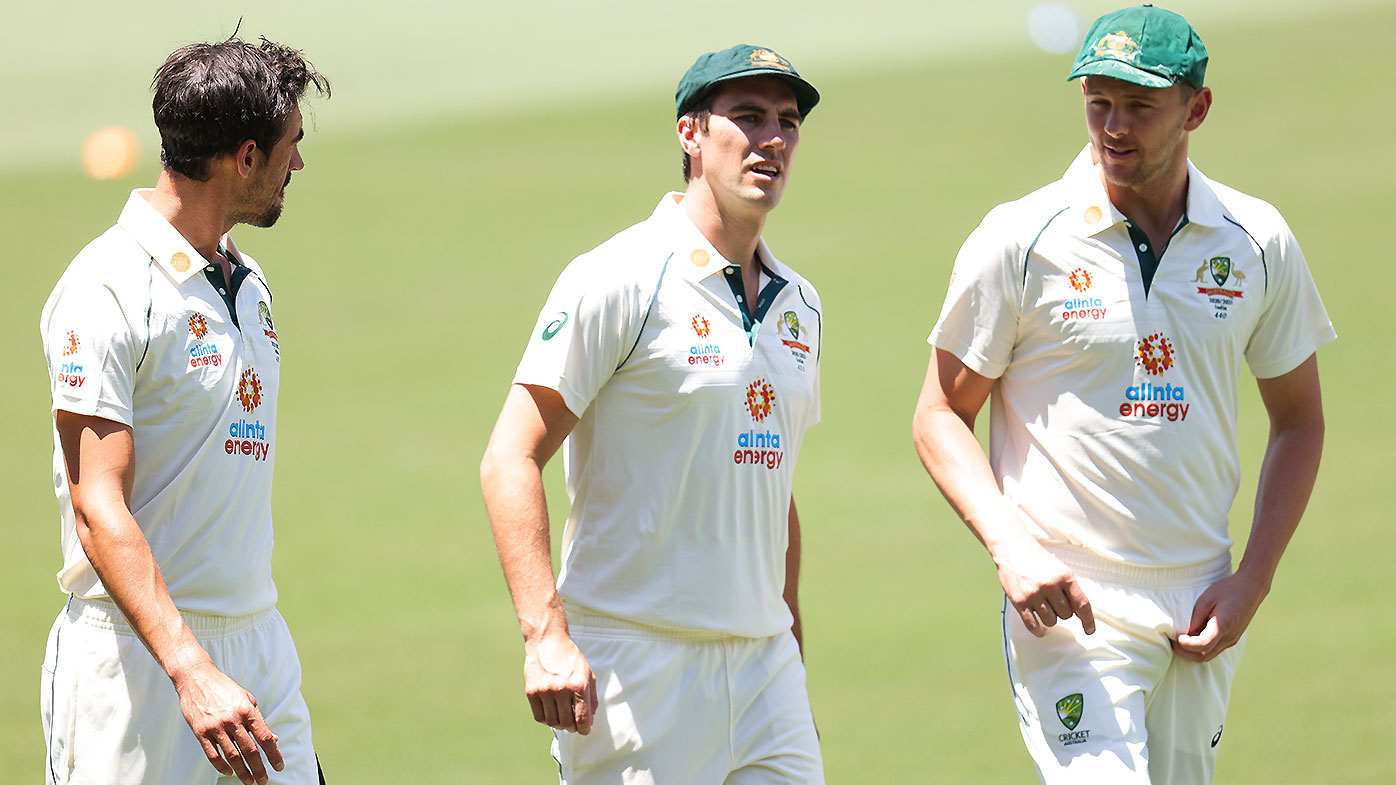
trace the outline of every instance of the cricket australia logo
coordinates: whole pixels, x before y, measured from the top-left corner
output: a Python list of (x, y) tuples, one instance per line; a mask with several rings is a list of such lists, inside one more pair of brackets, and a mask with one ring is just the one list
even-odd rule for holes
[(749, 65), (773, 68), (785, 71), (791, 71), (792, 68), (789, 62), (779, 55), (768, 49), (755, 49), (748, 57), (748, 61)]
[(248, 368), (242, 372), (236, 394), (243, 409), (251, 414), (262, 402), (262, 384), (254, 369)]
[[(1228, 311), (1234, 300), (1243, 297), (1242, 287), (1246, 279), (1245, 273), (1234, 267), (1230, 257), (1219, 256), (1207, 259), (1197, 268), (1193, 282), (1201, 285), (1197, 287), (1197, 293), (1208, 297), (1214, 308), (1214, 317), (1218, 319), (1227, 319)], [(1214, 286), (1207, 286), (1205, 277), (1209, 275)], [(1224, 286), (1231, 281), (1236, 288), (1230, 289)]]
[(1059, 742), (1066, 746), (1083, 743), (1088, 740), (1090, 731), (1085, 729), (1079, 730), (1077, 728), (1082, 718), (1084, 709), (1084, 701), (1082, 693), (1076, 693), (1065, 696), (1056, 702), (1055, 707), (1058, 718), (1067, 729), (1067, 733), (1059, 734), (1058, 738)]
[(1058, 700), (1055, 705), (1056, 711), (1060, 720), (1068, 730), (1074, 730), (1081, 720), (1084, 703), (1082, 693), (1075, 693)]
[(777, 333), (789, 334), (790, 338), (781, 338), (781, 343), (788, 348), (800, 371), (805, 371), (806, 363), (812, 347), (800, 341), (801, 336), (807, 330), (801, 324), (797, 314), (793, 311), (787, 311), (782, 314), (781, 327)]

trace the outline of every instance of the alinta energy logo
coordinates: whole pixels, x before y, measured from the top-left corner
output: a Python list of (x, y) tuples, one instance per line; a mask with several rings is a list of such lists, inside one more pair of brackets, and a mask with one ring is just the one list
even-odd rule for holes
[[(697, 344), (691, 345), (688, 360), (689, 366), (722, 366), (726, 361), (719, 344), (711, 344)], [(708, 338), (711, 333), (711, 324), (708, 319), (700, 314), (695, 314), (690, 321), (690, 326), (694, 334), (701, 339)]]
[(1089, 737), (1090, 731), (1086, 729), (1077, 730), (1084, 711), (1084, 701), (1082, 693), (1076, 693), (1065, 696), (1056, 702), (1055, 707), (1058, 718), (1066, 728), (1068, 732), (1057, 735), (1059, 741), (1064, 747), (1086, 742)]
[(194, 313), (189, 318), (188, 323), (190, 332), (196, 340), (202, 340), (208, 335), (208, 327), (206, 319), (202, 314)]
[[(82, 366), (79, 362), (68, 361), (61, 364), (59, 372), (56, 377), (56, 382), (72, 387), (81, 387), (85, 382), (86, 377)], [(78, 352), (81, 346), (79, 338), (75, 331), (68, 331), (65, 337), (66, 339), (62, 346), (62, 356), (70, 357)]]
[[(1166, 382), (1162, 384), (1147, 381), (1125, 388), (1125, 400), (1119, 406), (1119, 414), (1123, 417), (1141, 418), (1155, 420), (1163, 419), (1172, 422), (1186, 420), (1190, 407), (1184, 386)], [(1177, 352), (1170, 340), (1160, 332), (1155, 332), (1137, 342), (1135, 352), (1135, 366), (1143, 369), (1149, 376), (1159, 377), (1175, 367)]]
[[(1069, 299), (1063, 305), (1063, 309), (1060, 315), (1064, 322), (1076, 320), (1090, 320), (1095, 321), (1105, 318), (1107, 309), (1100, 298), (1087, 296)], [(1073, 290), (1079, 293), (1085, 293), (1093, 286), (1094, 276), (1087, 270), (1083, 268), (1076, 268), (1068, 275), (1068, 282)]]
[[(266, 429), (259, 419), (249, 422), (243, 418), (229, 425), (229, 437), (225, 442), (225, 452), (230, 455), (238, 455), (249, 456), (255, 461), (267, 460), (271, 446), (266, 434)], [(254, 369), (248, 368), (242, 372), (236, 394), (243, 409), (250, 414), (262, 403), (262, 384)]]
[(237, 390), (237, 396), (242, 407), (247, 413), (253, 413), (262, 401), (262, 384), (254, 369), (249, 368), (242, 371)]
[[(753, 429), (738, 434), (736, 441), (737, 447), (733, 456), (734, 463), (772, 470), (779, 468), (783, 462), (784, 452), (781, 446), (781, 435), (768, 429), (761, 431)], [(765, 379), (757, 379), (748, 386), (743, 405), (755, 424), (760, 425), (771, 416), (777, 403), (775, 391)]]

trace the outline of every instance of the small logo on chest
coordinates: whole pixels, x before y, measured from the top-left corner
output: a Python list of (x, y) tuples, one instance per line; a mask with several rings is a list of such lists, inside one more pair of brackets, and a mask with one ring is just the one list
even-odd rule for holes
[[(1205, 284), (1197, 287), (1197, 294), (1206, 296), (1214, 307), (1214, 318), (1227, 319), (1228, 311), (1234, 300), (1242, 298), (1246, 276), (1241, 270), (1234, 267), (1230, 257), (1220, 256), (1207, 259), (1196, 270), (1193, 283)], [(1237, 288), (1225, 288), (1229, 282)], [(1208, 285), (1213, 282), (1215, 286)]]

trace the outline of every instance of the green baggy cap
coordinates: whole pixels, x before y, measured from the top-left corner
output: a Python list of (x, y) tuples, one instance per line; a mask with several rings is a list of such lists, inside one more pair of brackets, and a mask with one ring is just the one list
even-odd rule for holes
[(724, 50), (702, 54), (682, 77), (676, 90), (676, 119), (684, 117), (715, 84), (745, 77), (768, 75), (785, 79), (793, 88), (801, 117), (807, 116), (820, 99), (818, 91), (800, 76), (787, 60), (768, 48), (740, 44)]
[(1121, 9), (1105, 15), (1094, 22), (1068, 76), (1068, 81), (1084, 76), (1097, 75), (1111, 77), (1152, 88), (1168, 88), (1182, 79), (1199, 88), (1203, 86), (1208, 54), (1199, 35), (1182, 15), (1149, 5)]

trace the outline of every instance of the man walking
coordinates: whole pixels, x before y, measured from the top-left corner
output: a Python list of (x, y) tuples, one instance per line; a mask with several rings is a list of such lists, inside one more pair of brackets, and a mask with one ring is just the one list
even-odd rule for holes
[[(1188, 141), (1207, 117), (1213, 93), (1203, 84), (1208, 52), (1182, 16), (1144, 5), (1107, 14), (1094, 23), (1068, 78), (1081, 78), (1089, 142), (1060, 181), (990, 212), (961, 248), (941, 316), (929, 338), (934, 348), (914, 420), (914, 438), (923, 463), (950, 503), (989, 551), (1005, 593), (1005, 649), (1024, 741), (1045, 783), (1210, 783), (1244, 632), (1271, 585), (1280, 558), (1302, 514), (1317, 475), (1324, 428), (1315, 350), (1336, 337), (1295, 238), (1275, 207), (1208, 179), (1188, 160)], [(1254, 373), (1271, 424), (1249, 541), (1233, 574), (1226, 518), (1240, 482), (1235, 430), (1241, 361)], [(991, 399), (989, 460), (973, 437), (973, 422), (987, 399)]]
[[(569, 263), (552, 290), (514, 379), (482, 464), (483, 495), (525, 642), (525, 688), (535, 719), (556, 729), (554, 749), (563, 783), (823, 783), (822, 762), (805, 686), (797, 595), (800, 538), (791, 480), (805, 429), (818, 421), (822, 311), (814, 287), (772, 255), (761, 238), (764, 222), (785, 191), (803, 121), (820, 97), (783, 57), (768, 49), (742, 45), (698, 57), (676, 91), (676, 132), (682, 150), (686, 192), (664, 195), (652, 216)], [(566, 438), (571, 511), (565, 529), (562, 571), (554, 586), (542, 468)]]
[(87, 246), (68, 267), (43, 308), (40, 326), (52, 384), (55, 489), (60, 506), (64, 563), (57, 579), (69, 598), (48, 636), (41, 693), (48, 783), (211, 785), (220, 779), (305, 785), (324, 781), (319, 775), (296, 650), (279, 612), (270, 570), (273, 540), (270, 504), (275, 453), (280, 347), (271, 309), (272, 295), (259, 265), (239, 250), (227, 232), (238, 223), (269, 227), (277, 221), (291, 173), (303, 168), (301, 100), (310, 85), (327, 97), (330, 85), (297, 51), (264, 39), (258, 47), (235, 39), (187, 46), (172, 53), (154, 77), (154, 117), (161, 136), (163, 169), (154, 189), (133, 191), (116, 225)]

